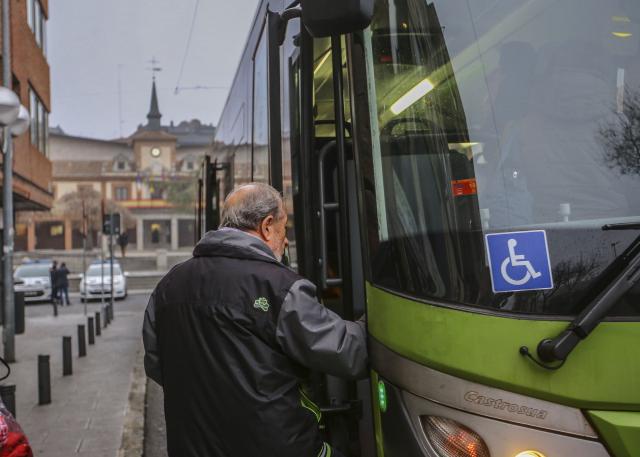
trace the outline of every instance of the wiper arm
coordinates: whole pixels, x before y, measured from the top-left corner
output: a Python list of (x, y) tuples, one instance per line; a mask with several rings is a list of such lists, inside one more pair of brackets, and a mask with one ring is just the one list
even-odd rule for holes
[(601, 227), (603, 231), (618, 230), (640, 230), (640, 222), (627, 222), (629, 223), (607, 224)]
[[(638, 236), (612, 264), (603, 272), (603, 276), (614, 276), (611, 280), (590, 303), (561, 334), (552, 339), (545, 339), (540, 342), (537, 349), (538, 357), (545, 363), (564, 361), (578, 344), (590, 334), (608, 314), (612, 308), (640, 279), (640, 236)], [(640, 223), (625, 223), (621, 224), (609, 224), (602, 227), (603, 230), (640, 230)]]

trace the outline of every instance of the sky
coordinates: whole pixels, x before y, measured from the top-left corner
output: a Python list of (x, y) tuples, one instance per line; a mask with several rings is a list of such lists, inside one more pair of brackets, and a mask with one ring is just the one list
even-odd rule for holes
[[(206, 123), (217, 123), (234, 76), (259, 0), (60, 0), (50, 2), (47, 51), (51, 72), (52, 107), (50, 126), (59, 126), (68, 134), (96, 138), (110, 139), (131, 134), (139, 124), (145, 123), (149, 107), (152, 76), (150, 61), (155, 58), (162, 69), (157, 75), (158, 95), (163, 124), (196, 118)], [(193, 29), (189, 48), (186, 52), (192, 21)], [(191, 89), (201, 85), (207, 89)]]

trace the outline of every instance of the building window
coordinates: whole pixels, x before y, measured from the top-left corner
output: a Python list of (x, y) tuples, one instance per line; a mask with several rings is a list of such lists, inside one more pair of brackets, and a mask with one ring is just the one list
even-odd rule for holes
[(31, 118), (30, 125), (30, 129), (31, 143), (35, 145), (37, 144), (37, 110), (38, 102), (37, 97), (31, 88), (29, 91), (30, 106), (29, 104)]
[(128, 158), (125, 154), (119, 154), (113, 158), (112, 168), (114, 172), (122, 172), (130, 170), (130, 164)]
[(34, 33), (37, 44), (43, 51), (46, 55), (46, 19), (40, 0), (27, 0), (27, 9), (28, 23), (30, 28)]
[(157, 184), (153, 184), (149, 187), (150, 197), (151, 199), (156, 200), (160, 200), (164, 198), (164, 194), (162, 186)]
[(129, 198), (129, 191), (128, 187), (118, 186), (119, 187), (115, 187), (114, 193), (115, 197), (115, 200), (119, 201), (128, 200)]
[(49, 114), (43, 103), (34, 91), (30, 89), (29, 97), (30, 103), (31, 122), (30, 127), (30, 133), (31, 143), (46, 156), (48, 157), (48, 145), (49, 141), (48, 122), (48, 118)]
[(27, 5), (27, 18), (29, 27), (32, 31), (34, 28), (34, 4), (33, 0), (28, 0), (26, 1)]

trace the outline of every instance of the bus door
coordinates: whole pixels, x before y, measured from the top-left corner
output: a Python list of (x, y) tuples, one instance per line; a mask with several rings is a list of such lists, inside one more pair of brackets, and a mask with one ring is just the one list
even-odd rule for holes
[[(313, 39), (311, 132), (313, 208), (318, 233), (315, 238), (316, 268), (315, 277), (323, 303), (344, 318), (351, 320), (359, 318), (364, 312), (364, 289), (355, 185), (351, 114), (347, 68), (347, 53), (346, 40), (340, 37)], [(374, 455), (371, 446), (372, 427), (367, 419), (371, 417), (367, 412), (369, 408), (369, 381), (357, 383), (344, 381), (328, 375), (325, 379), (329, 414), (327, 418), (328, 426), (333, 426), (334, 445), (353, 455)]]
[(194, 245), (208, 231), (217, 229), (220, 222), (221, 210), (224, 199), (233, 186), (230, 161), (219, 162), (218, 160), (213, 160), (207, 154), (204, 158), (198, 179), (196, 195), (196, 219), (195, 236)]
[[(364, 294), (359, 232), (355, 196), (355, 168), (352, 155), (350, 115), (348, 88), (341, 87), (346, 78), (346, 49), (344, 39), (313, 39), (301, 26), (297, 18), (289, 23), (281, 52), (280, 78), (281, 110), (282, 189), (289, 214), (288, 236), (290, 241), (289, 257), (291, 266), (318, 286), (318, 297), (323, 304), (346, 319), (357, 319), (364, 313)], [(369, 407), (370, 389), (368, 380), (359, 383), (349, 382), (325, 374), (313, 373), (310, 384), (311, 391), (323, 414), (322, 424), (326, 432), (328, 442), (348, 456), (373, 456), (373, 430), (370, 420)], [(342, 102), (337, 108), (334, 102), (336, 91), (343, 94), (337, 98)], [(334, 63), (338, 69), (339, 81), (334, 80)], [(336, 63), (332, 57), (335, 51), (339, 55)]]

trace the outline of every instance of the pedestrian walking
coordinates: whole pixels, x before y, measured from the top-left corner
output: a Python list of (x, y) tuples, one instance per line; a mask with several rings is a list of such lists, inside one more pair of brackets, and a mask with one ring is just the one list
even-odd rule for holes
[(119, 235), (117, 240), (118, 244), (119, 245), (121, 250), (121, 254), (123, 258), (126, 256), (126, 249), (128, 245), (129, 241), (128, 237), (128, 233), (125, 231)]
[(56, 260), (53, 260), (52, 265), (49, 271), (50, 276), (51, 292), (51, 300), (54, 305), (56, 305), (59, 297), (59, 294), (57, 278), (58, 265)]
[(238, 188), (227, 197), (222, 214), (221, 229), (207, 233), (195, 248), (192, 258), (176, 267), (161, 280), (150, 298), (143, 323), (146, 374), (164, 388), (168, 451), (169, 457), (294, 457), (339, 456), (338, 452), (322, 441), (318, 421), (320, 413), (303, 388), (311, 370), (351, 379), (364, 378), (367, 372), (366, 330), (364, 321), (345, 321), (317, 301), (315, 286), (280, 262), (287, 246), (286, 231), (287, 216), (280, 193), (266, 184), (251, 183)]
[(70, 306), (71, 304), (68, 293), (69, 283), (68, 277), (70, 273), (66, 266), (66, 263), (62, 262), (57, 272), (58, 284), (58, 289), (61, 303)]

